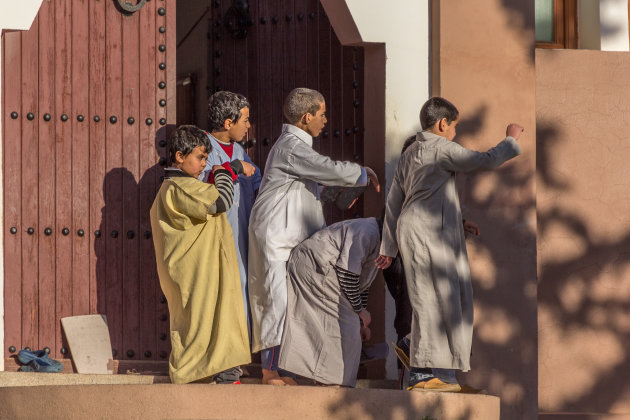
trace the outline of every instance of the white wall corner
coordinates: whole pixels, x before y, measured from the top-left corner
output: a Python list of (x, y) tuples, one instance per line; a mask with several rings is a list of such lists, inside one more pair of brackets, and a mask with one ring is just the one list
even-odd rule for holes
[(429, 97), (429, 20), (429, 0), (397, 0), (394, 8), (391, 3), (380, 0), (345, 0), (353, 17), (363, 41), (367, 43), (385, 43), (387, 59), (386, 66), (386, 137), (387, 187), (389, 187), (404, 140), (419, 130), (419, 112), (422, 105)]
[[(10, 0), (0, 0), (0, 29), (21, 30), (29, 30), (38, 12), (43, 1), (41, 0), (22, 0), (18, 1)], [(51, 0), (43, 0), (47, 2)]]
[(629, 51), (630, 47), (628, 13), (628, 0), (600, 0), (599, 5), (600, 29), (601, 51)]

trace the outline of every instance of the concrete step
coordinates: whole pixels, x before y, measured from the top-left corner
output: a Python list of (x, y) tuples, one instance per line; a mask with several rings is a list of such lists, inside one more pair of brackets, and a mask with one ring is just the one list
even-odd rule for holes
[[(92, 374), (48, 373), (26, 372), (0, 372), (0, 388), (7, 387), (35, 386), (88, 385), (122, 385), (145, 384), (167, 384), (171, 381), (168, 376), (160, 375), (118, 374), (114, 375)], [(357, 382), (357, 388), (364, 389), (397, 389), (397, 382), (389, 380), (359, 379)], [(244, 384), (261, 384), (261, 377), (242, 377), (240, 381)], [(300, 385), (314, 385), (313, 381), (299, 377), (297, 380)]]
[(0, 388), (9, 387), (53, 386), (76, 385), (118, 385), (171, 383), (168, 376), (141, 375), (133, 374), (118, 374), (114, 375), (102, 374), (45, 373), (31, 372), (6, 372), (0, 372)]
[[(276, 387), (257, 385), (219, 385), (199, 384), (177, 385), (168, 384), (86, 385), (75, 386), (61, 385), (54, 386), (38, 384), (38, 386), (7, 386), (0, 391), (0, 418), (93, 419), (263, 419), (424, 419), (499, 420), (499, 398), (493, 396), (377, 389), (353, 389), (306, 386), (290, 387)], [(86, 375), (91, 376), (125, 377), (125, 380), (147, 380), (141, 375)], [(9, 377), (4, 375), (0, 379), (0, 384)], [(21, 375), (57, 375), (25, 373)], [(76, 375), (60, 375), (67, 377)]]

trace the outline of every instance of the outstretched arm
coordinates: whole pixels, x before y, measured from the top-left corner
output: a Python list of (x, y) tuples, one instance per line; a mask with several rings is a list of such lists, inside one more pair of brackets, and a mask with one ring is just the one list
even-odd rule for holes
[(300, 178), (305, 178), (327, 186), (343, 186), (366, 185), (368, 179), (366, 170), (356, 163), (345, 161), (336, 161), (315, 151), (306, 144), (298, 144), (287, 154), (287, 172)]
[(510, 159), (521, 154), (521, 148), (517, 140), (524, 128), (517, 124), (509, 124), (506, 130), (507, 137), (493, 148), (485, 152), (478, 152), (467, 149), (454, 142), (449, 142), (443, 146), (440, 150), (441, 155), (439, 160), (445, 169), (452, 172), (471, 172), (479, 170), (483, 170), (494, 169)]

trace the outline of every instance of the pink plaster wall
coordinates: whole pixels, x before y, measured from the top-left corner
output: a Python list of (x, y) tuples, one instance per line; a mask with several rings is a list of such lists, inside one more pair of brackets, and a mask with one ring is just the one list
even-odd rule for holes
[(468, 148), (484, 151), (498, 143), (505, 135), (506, 125), (511, 122), (521, 123), (526, 129), (520, 140), (524, 153), (494, 172), (459, 176), (459, 191), (466, 218), (477, 222), (481, 230), (481, 237), (467, 240), (475, 298), (475, 327), (471, 371), (461, 379), (476, 386), (486, 388), (491, 394), (500, 396), (502, 419), (531, 419), (537, 417), (537, 302), (535, 178), (536, 153), (535, 132), (534, 2), (484, 0), (472, 1), (437, 1), (432, 1), (432, 93), (450, 99), (461, 111), (456, 141)]
[(541, 412), (630, 414), (630, 180), (630, 76), (630, 54), (581, 50), (536, 50), (537, 186), (539, 277), (539, 405)]

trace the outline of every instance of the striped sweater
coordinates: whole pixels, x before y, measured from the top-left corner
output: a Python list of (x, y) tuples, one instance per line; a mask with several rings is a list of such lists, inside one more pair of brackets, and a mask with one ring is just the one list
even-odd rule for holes
[(369, 289), (361, 293), (359, 289), (360, 277), (361, 276), (341, 268), (335, 265), (335, 269), (341, 289), (351, 305), (354, 311), (358, 313), (367, 306), (368, 293)]

